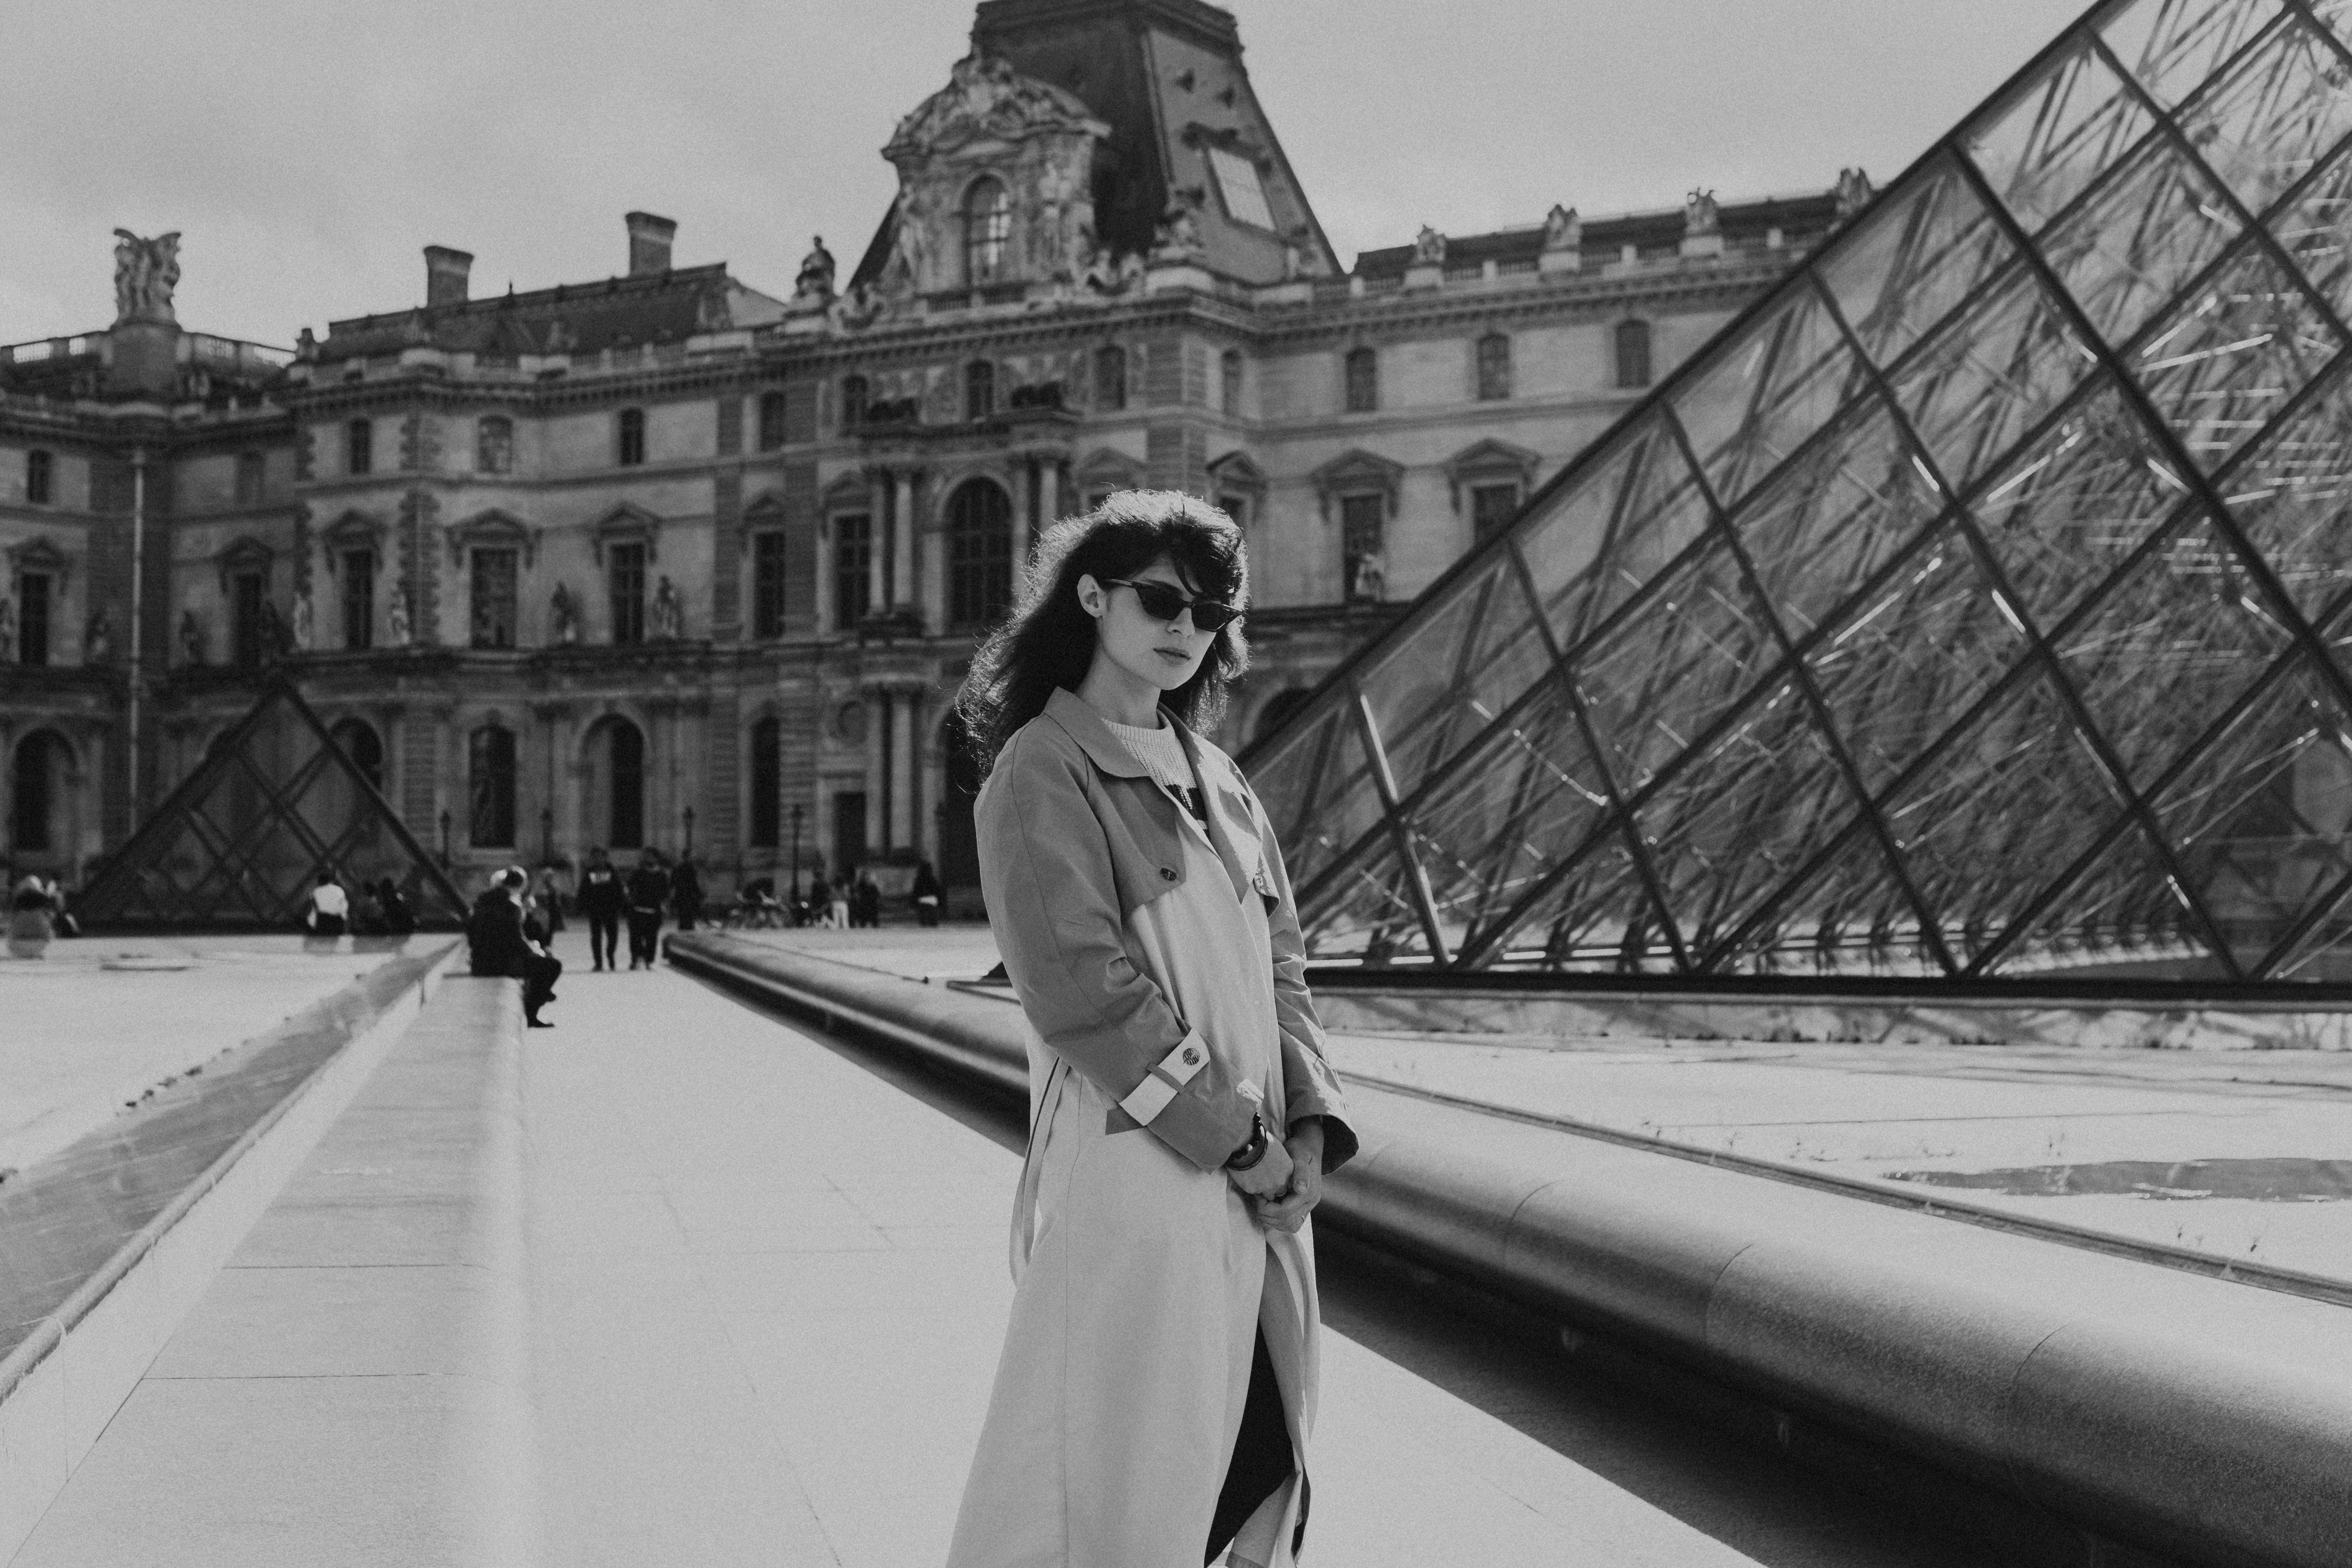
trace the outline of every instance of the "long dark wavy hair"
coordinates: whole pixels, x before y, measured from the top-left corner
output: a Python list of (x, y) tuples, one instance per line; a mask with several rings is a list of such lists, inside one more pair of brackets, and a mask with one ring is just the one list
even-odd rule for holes
[[(979, 648), (956, 702), (967, 742), (984, 776), (1005, 742), (1045, 709), (1055, 688), (1077, 689), (1089, 670), (1097, 643), (1097, 625), (1076, 597), (1079, 577), (1128, 578), (1165, 556), (1199, 595), (1246, 606), (1247, 566), (1242, 531), (1224, 512), (1194, 497), (1173, 491), (1129, 490), (1110, 495), (1098, 508), (1048, 528), (1036, 545), (1012, 615)], [(1238, 619), (1218, 631), (1193, 678), (1161, 698), (1161, 706), (1196, 731), (1215, 726), (1232, 682), (1247, 668), (1247, 647)]]

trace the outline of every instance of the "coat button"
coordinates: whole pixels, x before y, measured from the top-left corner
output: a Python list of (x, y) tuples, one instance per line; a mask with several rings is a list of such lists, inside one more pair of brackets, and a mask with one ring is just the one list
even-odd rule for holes
[(1199, 1064), (1200, 1059), (1199, 1051), (1195, 1048), (1187, 1048), (1183, 1054), (1183, 1060), (1188, 1066)]
[(1160, 869), (1160, 873), (1163, 879), (1171, 883), (1177, 880), (1177, 873), (1174, 868), (1163, 867)]

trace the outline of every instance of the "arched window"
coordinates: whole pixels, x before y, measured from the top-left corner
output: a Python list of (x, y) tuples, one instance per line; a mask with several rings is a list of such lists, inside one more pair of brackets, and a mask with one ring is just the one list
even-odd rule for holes
[(1127, 406), (1128, 376), (1129, 373), (1127, 351), (1119, 345), (1110, 344), (1098, 348), (1094, 357), (1095, 403), (1099, 411), (1120, 411)]
[(971, 185), (964, 201), (964, 233), (965, 284), (978, 288), (1002, 277), (1009, 256), (1012, 213), (1009, 193), (1002, 182), (992, 177), (984, 177)]
[(967, 419), (981, 420), (992, 416), (994, 411), (995, 366), (989, 361), (973, 361), (967, 365), (965, 374), (965, 412)]
[(331, 731), (333, 739), (360, 773), (372, 786), (381, 791), (383, 784), (383, 746), (376, 731), (363, 721), (354, 718), (346, 718), (335, 722)]
[(781, 391), (772, 391), (762, 395), (759, 400), (757, 442), (759, 451), (771, 451), (782, 447), (786, 442), (787, 395)]
[(612, 716), (604, 720), (590, 735), (588, 757), (591, 766), (592, 796), (583, 818), (591, 824), (602, 817), (605, 843), (615, 850), (645, 847), (645, 744), (643, 732), (626, 718)]
[(646, 416), (643, 409), (630, 408), (620, 411), (617, 422), (617, 463), (622, 466), (636, 466), (646, 462)]
[(492, 722), (472, 731), (468, 743), (469, 822), (468, 843), (476, 848), (511, 848), (516, 837), (516, 751), (514, 732)]
[(1476, 395), (1479, 400), (1502, 400), (1512, 396), (1512, 362), (1511, 341), (1506, 333), (1493, 332), (1479, 338), (1476, 349)]
[(1379, 384), (1377, 351), (1366, 345), (1350, 351), (1344, 356), (1345, 407), (1347, 412), (1369, 412), (1379, 408)]
[(870, 399), (869, 383), (863, 375), (847, 375), (842, 381), (840, 425), (844, 430), (854, 428), (864, 422)]
[(1622, 388), (1645, 387), (1652, 382), (1652, 328), (1645, 321), (1628, 319), (1618, 323), (1614, 334), (1615, 384)]
[(514, 421), (505, 416), (487, 416), (478, 420), (477, 465), (479, 471), (491, 474), (507, 474), (513, 469)]
[(59, 822), (64, 793), (64, 777), (69, 753), (63, 738), (51, 731), (36, 731), (25, 736), (16, 747), (11, 820), (13, 849), (18, 853), (58, 851), (66, 848)]
[(27, 505), (52, 505), (54, 484), (54, 460), (51, 453), (44, 449), (31, 449), (26, 453), (25, 483), (25, 495)]
[(750, 752), (749, 842), (752, 847), (778, 847), (781, 838), (781, 720), (772, 716), (758, 720), (751, 728)]
[(1013, 561), (1011, 500), (1004, 489), (986, 479), (971, 479), (960, 487), (948, 502), (950, 622), (958, 627), (979, 627), (997, 622), (1011, 605)]
[(373, 428), (371, 420), (360, 418), (350, 421), (345, 427), (345, 464), (347, 475), (363, 476), (373, 472)]
[(1242, 412), (1244, 361), (1241, 352), (1236, 349), (1226, 349), (1220, 357), (1220, 410), (1227, 416), (1238, 417)]

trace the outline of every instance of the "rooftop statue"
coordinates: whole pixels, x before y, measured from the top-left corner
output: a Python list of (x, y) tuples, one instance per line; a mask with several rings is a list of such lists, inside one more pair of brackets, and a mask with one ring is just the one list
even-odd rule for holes
[(176, 256), (180, 235), (176, 230), (148, 240), (126, 229), (117, 228), (115, 233), (117, 323), (136, 321), (175, 321), (172, 294), (181, 275)]
[(801, 262), (795, 283), (794, 299), (802, 302), (831, 300), (835, 293), (835, 260), (819, 236), (813, 238), (812, 249)]
[(1415, 265), (1444, 266), (1446, 255), (1446, 237), (1431, 226), (1423, 225), (1416, 236), (1413, 244)]
[(1576, 209), (1556, 203), (1545, 218), (1543, 247), (1546, 251), (1563, 251), (1580, 248), (1581, 240), (1580, 218)]
[(1720, 233), (1720, 215), (1714, 191), (1695, 189), (1686, 195), (1685, 206), (1685, 232), (1686, 237), (1697, 237)]

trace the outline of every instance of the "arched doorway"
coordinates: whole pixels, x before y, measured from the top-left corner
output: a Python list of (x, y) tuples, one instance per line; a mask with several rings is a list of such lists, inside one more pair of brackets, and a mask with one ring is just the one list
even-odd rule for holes
[(336, 721), (331, 728), (330, 734), (369, 784), (381, 793), (384, 786), (383, 766), (384, 755), (383, 742), (374, 728), (362, 720), (348, 717)]
[(957, 488), (947, 505), (949, 615), (952, 626), (975, 628), (994, 625), (1010, 609), (1013, 598), (1013, 539), (1011, 498), (1003, 489), (988, 479), (975, 478)]
[(584, 740), (589, 787), (583, 815), (583, 825), (593, 840), (616, 851), (645, 848), (645, 741), (642, 730), (625, 717), (610, 714), (592, 727)]
[(19, 861), (38, 864), (46, 870), (63, 864), (72, 850), (68, 783), (73, 760), (68, 743), (55, 731), (37, 730), (22, 737), (13, 756), (10, 822), (12, 848)]
[(940, 723), (940, 742), (944, 762), (937, 868), (941, 883), (948, 888), (978, 888), (980, 877), (973, 808), (982, 778), (960, 719), (952, 712)]

